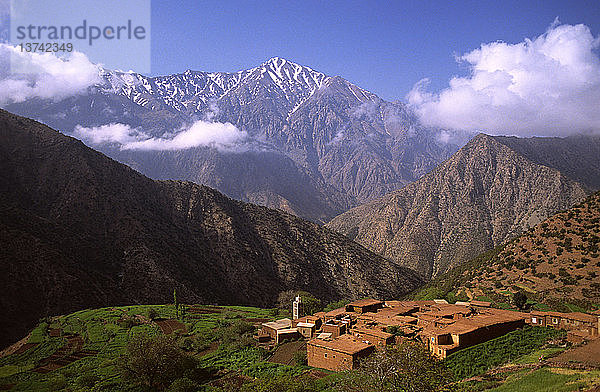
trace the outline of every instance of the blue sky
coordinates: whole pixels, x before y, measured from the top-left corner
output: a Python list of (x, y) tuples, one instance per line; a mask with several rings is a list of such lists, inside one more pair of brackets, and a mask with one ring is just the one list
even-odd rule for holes
[(280, 56), (314, 68), (330, 75), (339, 75), (387, 99), (402, 99), (421, 78), (431, 78), (431, 90), (444, 89), (452, 75), (466, 75), (468, 67), (457, 64), (453, 55), (469, 52), (482, 44), (500, 40), (510, 43), (522, 42), (524, 38), (535, 38), (544, 32), (557, 16), (565, 24), (585, 23), (596, 37), (600, 32), (600, 1), (444, 1), (259, 1), (203, 1), (191, 0), (165, 1), (153, 0), (152, 5), (152, 75), (181, 72), (187, 69), (210, 71), (235, 71), (255, 66), (273, 56)]

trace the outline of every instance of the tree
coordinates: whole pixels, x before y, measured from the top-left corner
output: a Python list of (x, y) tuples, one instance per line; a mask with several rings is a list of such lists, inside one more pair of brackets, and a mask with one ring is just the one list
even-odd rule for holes
[(428, 350), (420, 342), (405, 341), (399, 345), (378, 350), (374, 353), (360, 362), (358, 369), (344, 373), (335, 387), (340, 391), (347, 392), (369, 391), (388, 392), (403, 391), (425, 392), (438, 390), (450, 381), (452, 377), (442, 362), (431, 356)]
[(148, 315), (149, 319), (153, 321), (159, 317), (159, 315), (158, 311), (154, 308), (150, 308), (148, 312)]
[(179, 314), (178, 313), (179, 309), (179, 305), (177, 299), (176, 289), (174, 289), (173, 294), (173, 301), (176, 313), (176, 318), (179, 318)]
[(194, 369), (196, 365), (195, 360), (191, 357), (183, 353), (178, 347), (174, 338), (166, 335), (159, 335), (154, 337), (142, 336), (137, 336), (130, 340), (127, 346), (126, 351), (120, 359), (119, 365), (124, 379), (143, 386), (152, 391), (162, 391), (167, 387), (175, 380), (182, 377), (186, 370)]
[(518, 291), (513, 294), (513, 303), (517, 308), (521, 310), (525, 308), (527, 301), (527, 297), (525, 293), (521, 291)]
[(327, 312), (343, 307), (349, 303), (351, 301), (345, 300), (338, 300), (340, 301), (329, 302), (331, 303), (327, 304), (323, 310), (323, 311)]
[(313, 314), (322, 310), (323, 306), (321, 300), (317, 298), (309, 292), (303, 291), (293, 290), (284, 291), (279, 293), (277, 303), (279, 308), (282, 309), (291, 310), (293, 302), (296, 296), (300, 296), (302, 302), (303, 312), (305, 315), (309, 314)]

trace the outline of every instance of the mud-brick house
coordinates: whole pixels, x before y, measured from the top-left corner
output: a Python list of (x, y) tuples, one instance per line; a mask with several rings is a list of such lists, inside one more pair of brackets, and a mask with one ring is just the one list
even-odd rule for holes
[(278, 320), (261, 324), (261, 329), (259, 332), (259, 336), (263, 336), (268, 335), (269, 337), (277, 342), (278, 332), (284, 330), (292, 328), (292, 321), (287, 318)]
[(316, 325), (313, 323), (311, 323), (300, 322), (296, 324), (296, 328), (299, 334), (303, 336), (304, 337), (309, 339), (314, 337), (316, 333)]
[(371, 328), (362, 328), (358, 327), (351, 330), (351, 334), (358, 338), (359, 340), (371, 343), (378, 347), (384, 347), (395, 343), (395, 338), (393, 334), (383, 331), (379, 329)]
[(348, 312), (352, 312), (360, 314), (370, 312), (377, 312), (378, 309), (383, 308), (384, 302), (379, 300), (371, 299), (364, 299), (360, 300), (354, 301), (345, 306), (345, 310)]
[(504, 312), (501, 314), (492, 314), (480, 315), (469, 318), (463, 318), (448, 326), (444, 327), (437, 327), (432, 324), (425, 328), (420, 334), (421, 339), (435, 356), (443, 359), (448, 355), (458, 350), (478, 344), (503, 335), (507, 333), (522, 327), (525, 325), (525, 319), (521, 314), (508, 312)]
[(556, 312), (550, 312), (532, 311), (528, 317), (527, 322), (532, 325), (551, 327), (558, 329), (563, 329), (569, 331), (581, 331), (590, 337), (595, 337), (600, 335), (600, 316), (592, 314), (588, 314), (579, 312), (566, 313)]
[(321, 328), (322, 322), (323, 321), (321, 317), (320, 317), (315, 314), (316, 315), (311, 315), (305, 316), (295, 320), (292, 320), (292, 326), (295, 327), (300, 323), (305, 323), (314, 324), (317, 331)]
[(283, 329), (277, 330), (277, 334), (275, 339), (275, 343), (279, 344), (288, 341), (299, 339), (301, 335), (300, 334), (297, 328), (285, 328), (287, 329)]
[(325, 333), (331, 333), (333, 338), (338, 337), (346, 333), (350, 326), (348, 322), (340, 320), (330, 320), (322, 324), (321, 331)]
[[(347, 312), (345, 307), (341, 307), (330, 311), (323, 314), (322, 317), (323, 321), (326, 322), (330, 320), (334, 320), (341, 319), (341, 318), (349, 316)], [(316, 317), (319, 314), (315, 314)]]
[(366, 343), (353, 336), (346, 334), (334, 339), (316, 339), (310, 340), (307, 344), (307, 355), (308, 365), (314, 367), (335, 371), (350, 370), (356, 368), (359, 360), (366, 357), (372, 353), (375, 348), (373, 344)]

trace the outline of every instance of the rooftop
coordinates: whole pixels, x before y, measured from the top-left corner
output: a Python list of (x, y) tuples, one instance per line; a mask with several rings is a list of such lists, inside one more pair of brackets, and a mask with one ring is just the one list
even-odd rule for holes
[(283, 329), (278, 329), (277, 331), (277, 335), (291, 333), (296, 333), (298, 332), (297, 328), (287, 328)]
[(263, 326), (277, 330), (289, 328), (292, 326), (292, 322), (289, 318), (285, 318), (283, 319), (282, 319), (270, 322), (262, 323), (262, 327)]
[(470, 303), (472, 306), (487, 307), (491, 307), (491, 302), (483, 301), (474, 300), (470, 301)]
[(381, 301), (373, 299), (362, 299), (360, 300), (354, 301), (349, 303), (348, 305), (351, 306), (362, 307), (366, 306), (383, 304), (383, 301)]
[(308, 344), (311, 345), (324, 348), (352, 355), (362, 351), (370, 348), (374, 346), (372, 344), (366, 343), (359, 339), (353, 336), (345, 334), (335, 339), (331, 340), (314, 339), (309, 341)]
[(365, 328), (355, 328), (354, 331), (360, 334), (368, 335), (377, 337), (385, 339), (392, 337), (393, 335), (389, 333), (377, 329)]
[(342, 314), (346, 313), (346, 311), (345, 307), (340, 307), (342, 308), (335, 309), (324, 314), (325, 317), (335, 317)]

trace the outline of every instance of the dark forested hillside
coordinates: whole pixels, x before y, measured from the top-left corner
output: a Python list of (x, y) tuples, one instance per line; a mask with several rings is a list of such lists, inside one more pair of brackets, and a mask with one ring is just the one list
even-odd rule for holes
[(65, 136), (39, 123), (0, 111), (0, 284), (3, 288), (0, 309), (3, 315), (0, 330), (3, 345), (19, 337), (42, 316), (88, 307), (127, 303), (162, 303), (171, 300), (174, 288), (183, 301), (192, 302), (241, 304), (271, 306), (280, 291), (296, 288), (307, 290), (322, 298), (333, 299), (366, 296), (397, 297), (421, 283), (415, 274), (372, 253), (341, 235), (283, 212), (232, 200), (210, 188), (184, 182), (151, 180), (89, 148), (79, 141)]

